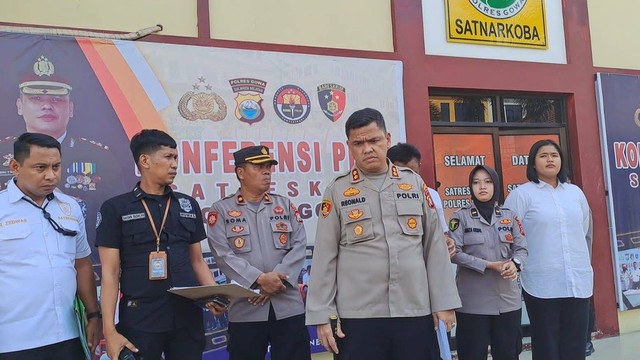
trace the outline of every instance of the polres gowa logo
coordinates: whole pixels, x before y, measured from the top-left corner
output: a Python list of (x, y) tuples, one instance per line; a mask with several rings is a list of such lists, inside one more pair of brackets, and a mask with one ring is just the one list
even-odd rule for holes
[(519, 13), (526, 5), (527, 0), (469, 0), (470, 3), (478, 10), (489, 17), (499, 19), (504, 19), (512, 17)]

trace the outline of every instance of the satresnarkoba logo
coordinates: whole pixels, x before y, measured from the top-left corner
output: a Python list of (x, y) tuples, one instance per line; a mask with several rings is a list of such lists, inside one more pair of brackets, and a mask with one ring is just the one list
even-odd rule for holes
[(478, 10), (487, 16), (498, 19), (504, 19), (512, 17), (519, 13), (525, 6), (528, 0), (469, 0), (470, 3)]
[(295, 85), (284, 85), (277, 90), (273, 100), (274, 108), (278, 116), (284, 121), (290, 124), (298, 124), (305, 120), (309, 115), (311, 108), (310, 100), (306, 92), (301, 88)]

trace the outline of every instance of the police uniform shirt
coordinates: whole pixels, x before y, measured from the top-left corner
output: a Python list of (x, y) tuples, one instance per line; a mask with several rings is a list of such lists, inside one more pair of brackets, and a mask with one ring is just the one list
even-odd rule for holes
[(75, 260), (89, 256), (90, 250), (86, 237), (84, 221), (79, 205), (70, 197), (56, 190), (44, 201), (43, 206), (50, 215), (60, 226), (77, 232), (76, 236), (65, 236), (55, 231), (51, 224), (46, 220), (42, 211), (22, 198), (28, 198), (13, 181), (9, 181), (8, 188), (0, 192), (0, 314), (0, 353), (31, 349), (72, 339), (79, 336), (73, 305), (77, 288)]
[(460, 306), (443, 231), (426, 186), (420, 177), (411, 170), (390, 165), (381, 187), (377, 186), (357, 168), (331, 182), (325, 191), (318, 222), (312, 266), (313, 270), (308, 290), (306, 320), (308, 326), (329, 323), (329, 317), (334, 314), (344, 318), (380, 318), (425, 316), (433, 312), (454, 309)]
[[(199, 242), (206, 237), (200, 208), (194, 199), (182, 193), (174, 192), (168, 186), (164, 195), (150, 195), (141, 190), (138, 183), (132, 191), (107, 200), (102, 206), (99, 213), (96, 241), (96, 246), (119, 249), (121, 270), (120, 287), (123, 296), (120, 302), (119, 313), (120, 325), (148, 332), (163, 332), (182, 327), (193, 321), (202, 321), (202, 310), (190, 301), (166, 292), (170, 287), (197, 286), (198, 284), (189, 256), (189, 246)], [(168, 276), (167, 280), (149, 280), (149, 253), (156, 251), (156, 238), (141, 200), (145, 200), (159, 232), (167, 200), (170, 196), (171, 202), (164, 229), (161, 234), (160, 250), (167, 253)]]
[(257, 208), (252, 208), (239, 191), (214, 203), (208, 215), (208, 241), (217, 265), (229, 279), (247, 287), (253, 286), (260, 274), (268, 272), (278, 272), (288, 275), (289, 279), (285, 281), (286, 291), (270, 297), (269, 302), (263, 306), (253, 306), (245, 299), (232, 299), (229, 311), (229, 321), (236, 322), (268, 321), (270, 304), (273, 308), (278, 320), (304, 314), (304, 307), (298, 287), (297, 280), (304, 264), (307, 243), (305, 230), (296, 208), (288, 198), (275, 194), (266, 193)]
[(504, 261), (517, 258), (523, 265), (527, 256), (526, 241), (522, 225), (514, 212), (506, 208), (495, 207), (490, 223), (485, 220), (474, 206), (466, 206), (455, 212), (449, 223), (450, 236), (455, 240), (457, 254), (452, 258), (452, 262), (458, 265), (456, 280), (458, 291), (462, 301), (462, 308), (457, 310), (463, 313), (485, 315), (496, 315), (521, 309), (521, 292), (518, 282), (503, 278), (498, 272), (486, 269), (487, 262)]

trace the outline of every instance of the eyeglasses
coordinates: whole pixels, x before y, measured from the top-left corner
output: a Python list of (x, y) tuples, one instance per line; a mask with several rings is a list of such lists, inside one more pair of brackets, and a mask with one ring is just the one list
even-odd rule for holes
[[(52, 218), (50, 213), (46, 209), (50, 202), (49, 202), (43, 207), (38, 206), (38, 205), (23, 196), (22, 199), (26, 201), (30, 204), (37, 208), (42, 210), (44, 218), (49, 222), (55, 231), (63, 235), (72, 237), (77, 235), (79, 232), (65, 228), (60, 225)], [(49, 197), (50, 196), (46, 197), (50, 200), (54, 197), (53, 196)]]

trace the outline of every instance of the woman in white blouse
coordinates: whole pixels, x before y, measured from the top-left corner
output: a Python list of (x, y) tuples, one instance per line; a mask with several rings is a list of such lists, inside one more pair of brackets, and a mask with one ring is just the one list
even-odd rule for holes
[(568, 177), (563, 156), (558, 144), (550, 140), (541, 140), (534, 144), (529, 153), (527, 172), (528, 182), (518, 187), (510, 193), (505, 202), (505, 207), (515, 211), (521, 218), (528, 244), (528, 258), (522, 267), (521, 278), (523, 293), (531, 326), (533, 360), (562, 360), (585, 359), (585, 336), (587, 332), (589, 301), (593, 291), (593, 272), (590, 261), (591, 233), (590, 211), (585, 195), (578, 187), (567, 182)]

